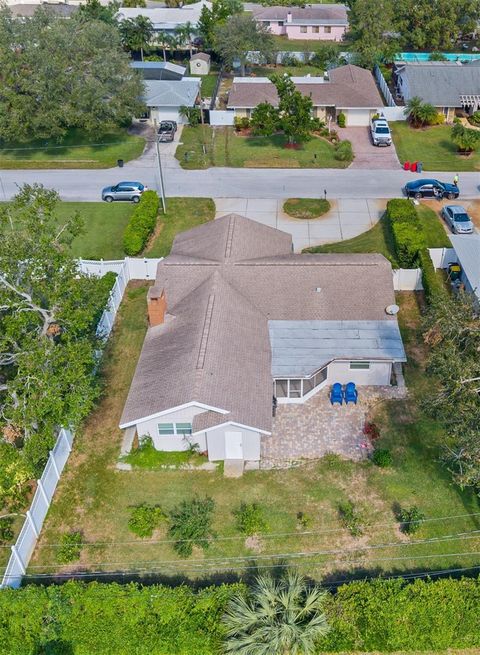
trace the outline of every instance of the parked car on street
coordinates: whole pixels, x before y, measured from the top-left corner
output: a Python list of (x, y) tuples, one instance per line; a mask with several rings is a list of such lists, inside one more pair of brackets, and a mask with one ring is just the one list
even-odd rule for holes
[(171, 142), (174, 140), (174, 136), (177, 129), (177, 123), (174, 121), (161, 121), (157, 132), (158, 136), (158, 142)]
[(147, 187), (139, 182), (123, 181), (115, 185), (106, 187), (102, 191), (102, 200), (107, 202), (120, 201), (131, 201), (135, 203), (139, 202), (143, 192), (147, 190)]
[(406, 183), (404, 188), (404, 192), (407, 197), (411, 197), (419, 199), (424, 197), (431, 198), (446, 198), (451, 199), (458, 198), (459, 194), (459, 188), (453, 184), (441, 182), (435, 179), (420, 179)]
[(446, 205), (442, 210), (442, 216), (453, 233), (460, 234), (470, 234), (474, 232), (474, 226), (472, 221), (464, 207), (457, 205)]

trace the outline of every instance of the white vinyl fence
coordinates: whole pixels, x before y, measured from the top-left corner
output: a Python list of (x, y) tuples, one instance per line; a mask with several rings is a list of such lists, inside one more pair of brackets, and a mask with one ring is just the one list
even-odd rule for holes
[(429, 253), (433, 263), (434, 267), (439, 269), (443, 269), (448, 268), (449, 263), (457, 263), (458, 259), (454, 248), (430, 248)]
[[(393, 269), (393, 282), (395, 291), (412, 291), (423, 290), (422, 277), (422, 272), (420, 268), (414, 269)], [(458, 261), (454, 248), (428, 248), (429, 252), (434, 268), (439, 269), (447, 268), (450, 263)]]
[(393, 97), (386, 81), (378, 65), (375, 65), (374, 70), (374, 75), (377, 82), (382, 92), (386, 102), (389, 107), (395, 107), (396, 105), (395, 101)]
[[(16, 542), (11, 548), (11, 554), (4, 573), (0, 587), (19, 587), (26, 571), (62, 472), (70, 454), (74, 436), (69, 430), (62, 428), (40, 479), (38, 480), (34, 497)], [(133, 279), (146, 280), (155, 279), (156, 269), (161, 259), (148, 259), (126, 258), (124, 260), (106, 261), (79, 260), (79, 267), (82, 272), (100, 277), (111, 271), (118, 274), (111, 292), (107, 308), (103, 313), (97, 329), (97, 334), (106, 339), (111, 332), (116, 314), (128, 282)]]
[(230, 126), (234, 125), (235, 112), (231, 110), (210, 110), (209, 119), (210, 125), (215, 126), (223, 126), (225, 125)]

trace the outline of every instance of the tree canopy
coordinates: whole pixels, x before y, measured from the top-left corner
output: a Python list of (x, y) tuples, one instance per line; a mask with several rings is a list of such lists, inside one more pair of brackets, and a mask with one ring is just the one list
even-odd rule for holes
[(228, 65), (232, 66), (236, 59), (239, 62), (241, 75), (245, 76), (245, 68), (247, 61), (247, 55), (248, 51), (257, 51), (267, 59), (269, 59), (273, 51), (273, 39), (269, 29), (262, 24), (255, 21), (251, 15), (241, 14), (231, 16), (226, 22), (219, 25), (215, 28), (214, 35), (214, 48)]
[(199, 34), (203, 40), (205, 46), (208, 50), (213, 47), (215, 35), (215, 30), (217, 26), (224, 23), (229, 17), (243, 12), (243, 3), (239, 0), (213, 0), (211, 8), (206, 5), (202, 7), (200, 18), (197, 25)]
[(91, 133), (102, 133), (114, 126), (129, 123), (132, 116), (141, 114), (143, 86), (139, 74), (130, 67), (128, 55), (123, 52), (118, 28), (98, 20), (62, 19), (45, 10), (39, 9), (32, 18), (26, 21), (14, 18), (7, 7), (0, 11), (0, 140), (25, 142), (40, 138), (62, 138), (70, 128), (80, 128)]
[(57, 193), (37, 185), (23, 187), (12, 202), (0, 208), (0, 436), (21, 449), (32, 475), (40, 472), (55, 441), (55, 434), (60, 426), (77, 426), (90, 410), (98, 392), (95, 374), (96, 362), (95, 352), (100, 346), (96, 334), (96, 326), (107, 301), (112, 279), (88, 277), (79, 273), (77, 264), (70, 253), (69, 245), (82, 228), (78, 215), (74, 214), (68, 219), (59, 221), (55, 209), (59, 199)]
[(140, 15), (133, 18), (129, 18), (124, 20), (119, 24), (119, 28), (123, 45), (129, 50), (134, 51), (140, 51), (142, 62), (144, 49), (148, 48), (154, 33), (153, 26), (149, 18), (142, 15)]

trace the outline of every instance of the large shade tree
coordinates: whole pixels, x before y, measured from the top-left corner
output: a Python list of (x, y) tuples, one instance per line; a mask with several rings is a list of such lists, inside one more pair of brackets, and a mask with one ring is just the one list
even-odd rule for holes
[(213, 0), (210, 8), (206, 3), (202, 8), (200, 18), (197, 25), (199, 36), (202, 38), (204, 47), (208, 49), (213, 48), (215, 37), (215, 30), (219, 25), (224, 24), (229, 17), (243, 12), (243, 4), (241, 0)]
[(143, 85), (138, 73), (130, 67), (128, 55), (123, 51), (118, 27), (96, 20), (62, 19), (45, 10), (38, 10), (28, 22), (14, 18), (6, 7), (0, 12), (0, 140), (25, 142), (40, 138), (62, 138), (70, 128), (79, 128), (92, 133), (102, 133), (112, 127), (130, 122), (132, 116), (141, 114), (143, 107), (141, 100)]
[(78, 215), (74, 214), (66, 219), (60, 219), (56, 212), (58, 194), (38, 186), (24, 186), (12, 202), (0, 208), (0, 439), (20, 447), (32, 475), (39, 475), (60, 426), (77, 426), (90, 410), (98, 392), (95, 351), (101, 346), (96, 335), (96, 326), (108, 297), (108, 280), (88, 277), (79, 273), (76, 261), (71, 254), (69, 246), (82, 227)]
[(323, 608), (326, 594), (318, 585), (309, 586), (304, 578), (295, 571), (289, 570), (279, 580), (267, 575), (260, 575), (253, 586), (246, 594), (239, 592), (231, 599), (223, 620), (226, 632), (225, 652), (233, 655), (313, 655), (316, 651), (316, 641), (328, 632), (329, 628)]

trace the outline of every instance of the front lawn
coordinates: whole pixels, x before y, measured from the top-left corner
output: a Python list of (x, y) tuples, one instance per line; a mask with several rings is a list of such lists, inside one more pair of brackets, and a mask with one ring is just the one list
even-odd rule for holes
[[(182, 574), (189, 578), (205, 577), (216, 572), (239, 571), (247, 564), (272, 566), (272, 562), (290, 561), (314, 577), (341, 579), (348, 574), (363, 576), (418, 570), (434, 570), (479, 565), (478, 554), (480, 539), (476, 534), (457, 536), (478, 529), (476, 518), (464, 515), (480, 511), (477, 497), (452, 485), (450, 476), (439, 461), (442, 427), (421, 413), (419, 399), (430, 383), (424, 372), (424, 349), (419, 330), (418, 295), (409, 292), (398, 295), (399, 315), (409, 359), (406, 376), (410, 391), (408, 399), (378, 404), (372, 417), (381, 429), (380, 445), (391, 450), (393, 465), (383, 470), (368, 462), (356, 463), (331, 456), (289, 470), (263, 470), (246, 472), (241, 479), (225, 479), (220, 471), (151, 470), (145, 468), (122, 471), (115, 469), (122, 437), (118, 424), (146, 329), (146, 283), (137, 283), (128, 287), (102, 366), (105, 393), (102, 400), (76, 438), (73, 451), (59, 485), (28, 574), (70, 571), (150, 571), (164, 576)], [(217, 534), (206, 553), (196, 548), (190, 558), (182, 561), (172, 548), (164, 523), (155, 533), (152, 540), (141, 540), (127, 529), (132, 506), (142, 503), (160, 504), (166, 512), (195, 495), (211, 497), (215, 502), (213, 531)], [(239, 532), (234, 512), (242, 502), (259, 504), (269, 528), (257, 537), (247, 538)], [(56, 555), (62, 534), (74, 529), (81, 530), (85, 544), (80, 561), (68, 567), (57, 564)], [(418, 506), (428, 519), (412, 539), (400, 532), (396, 518), (397, 504), (403, 507)], [(339, 517), (339, 504), (351, 500), (360, 514), (362, 535), (354, 537)], [(443, 539), (421, 544), (413, 542), (433, 538)]]
[(0, 169), (67, 169), (108, 168), (116, 166), (118, 159), (122, 159), (126, 162), (139, 157), (142, 153), (146, 142), (142, 137), (129, 135), (125, 129), (118, 128), (102, 135), (94, 136), (73, 128), (59, 144), (53, 139), (40, 139), (27, 143), (3, 143), (0, 149)]
[[(398, 268), (392, 236), (385, 219), (383, 217), (374, 227), (354, 238), (333, 243), (307, 248), (303, 252), (314, 253), (382, 253), (393, 265)], [(422, 224), (426, 239), (427, 248), (451, 247), (451, 243), (440, 218), (437, 212), (423, 204), (416, 206)]]
[(328, 212), (331, 206), (328, 200), (323, 199), (293, 198), (289, 198), (283, 205), (283, 211), (290, 216), (302, 219), (315, 219)]
[(208, 126), (188, 127), (183, 128), (181, 145), (177, 148), (176, 157), (184, 169), (204, 169), (212, 166), (264, 168), (345, 168), (351, 163), (335, 159), (335, 147), (323, 138), (314, 137), (305, 142), (299, 150), (286, 148), (287, 139), (282, 135), (275, 135), (271, 137), (262, 137), (242, 136), (236, 133), (234, 129), (229, 127), (212, 128)]
[(422, 161), (424, 171), (473, 171), (480, 170), (480, 147), (470, 156), (460, 156), (457, 152), (457, 146), (450, 140), (451, 126), (442, 125), (420, 129), (413, 129), (406, 121), (390, 122), (390, 126), (398, 156), (402, 164), (406, 161)]

